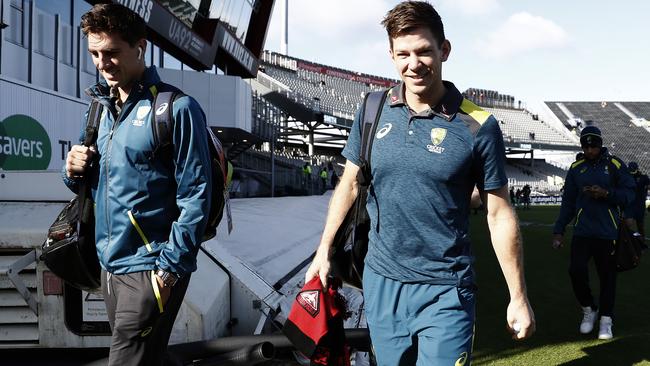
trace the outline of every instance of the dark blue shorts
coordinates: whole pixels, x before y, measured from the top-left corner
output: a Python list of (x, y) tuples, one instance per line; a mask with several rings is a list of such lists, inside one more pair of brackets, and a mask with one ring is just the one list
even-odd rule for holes
[(381, 276), (367, 266), (364, 270), (363, 283), (366, 315), (373, 347), (376, 355), (378, 365), (458, 365), (469, 366), (471, 362), (471, 355), (474, 332), (475, 306), (475, 295), (473, 289), (457, 287), (453, 285), (437, 285), (414, 283), (404, 283)]

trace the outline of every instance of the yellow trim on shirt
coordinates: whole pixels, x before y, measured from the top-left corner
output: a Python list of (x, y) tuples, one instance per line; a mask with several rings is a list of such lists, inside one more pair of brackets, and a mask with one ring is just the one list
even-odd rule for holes
[(608, 212), (613, 223), (616, 229), (618, 228), (616, 221), (610, 209), (608, 209)]
[(158, 283), (155, 274), (155, 273), (152, 269), (151, 274), (151, 278), (152, 286), (157, 302), (160, 313), (163, 313), (164, 311), (161, 297), (160, 292), (158, 287)]
[(462, 104), (461, 102), (460, 110), (469, 115), (476, 120), (479, 124), (483, 124), (492, 114), (486, 111), (485, 111), (478, 106), (467, 99), (463, 99)]
[(585, 162), (585, 159), (582, 159), (577, 161), (573, 163), (572, 162), (571, 169), (572, 169), (576, 167)]
[(143, 241), (146, 247), (149, 252), (152, 252), (152, 248), (149, 242), (144, 233), (136, 221), (135, 218), (130, 210), (127, 213), (132, 224), (133, 225)]

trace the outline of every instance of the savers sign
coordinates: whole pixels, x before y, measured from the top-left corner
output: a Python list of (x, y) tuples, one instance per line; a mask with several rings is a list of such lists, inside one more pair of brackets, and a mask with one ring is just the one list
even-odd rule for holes
[(31, 117), (24, 115), (12, 115), (0, 122), (0, 169), (5, 170), (46, 170), (49, 165), (52, 152), (50, 139), (46, 131), (40, 123)]

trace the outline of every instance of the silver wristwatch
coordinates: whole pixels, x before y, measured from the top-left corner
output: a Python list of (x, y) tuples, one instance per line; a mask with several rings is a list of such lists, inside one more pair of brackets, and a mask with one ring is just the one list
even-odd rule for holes
[(163, 283), (163, 287), (171, 287), (175, 285), (178, 280), (178, 277), (174, 274), (161, 269), (156, 270), (156, 275), (161, 279)]

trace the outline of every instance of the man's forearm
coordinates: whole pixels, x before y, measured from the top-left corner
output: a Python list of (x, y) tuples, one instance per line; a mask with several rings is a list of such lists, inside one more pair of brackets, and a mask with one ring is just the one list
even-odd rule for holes
[(506, 281), (510, 294), (512, 300), (519, 299), (526, 299), (526, 288), (524, 274), (523, 255), (523, 251), (520, 234), (518, 228), (517, 219), (513, 211), (509, 210), (510, 212), (488, 217), (488, 223), (491, 235), (491, 240), (498, 260)]
[(358, 194), (358, 183), (354, 180), (348, 180), (340, 183), (335, 190), (329, 204), (326, 222), (319, 246), (329, 248), (331, 245), (338, 229), (344, 220), (347, 213), (354, 202)]

